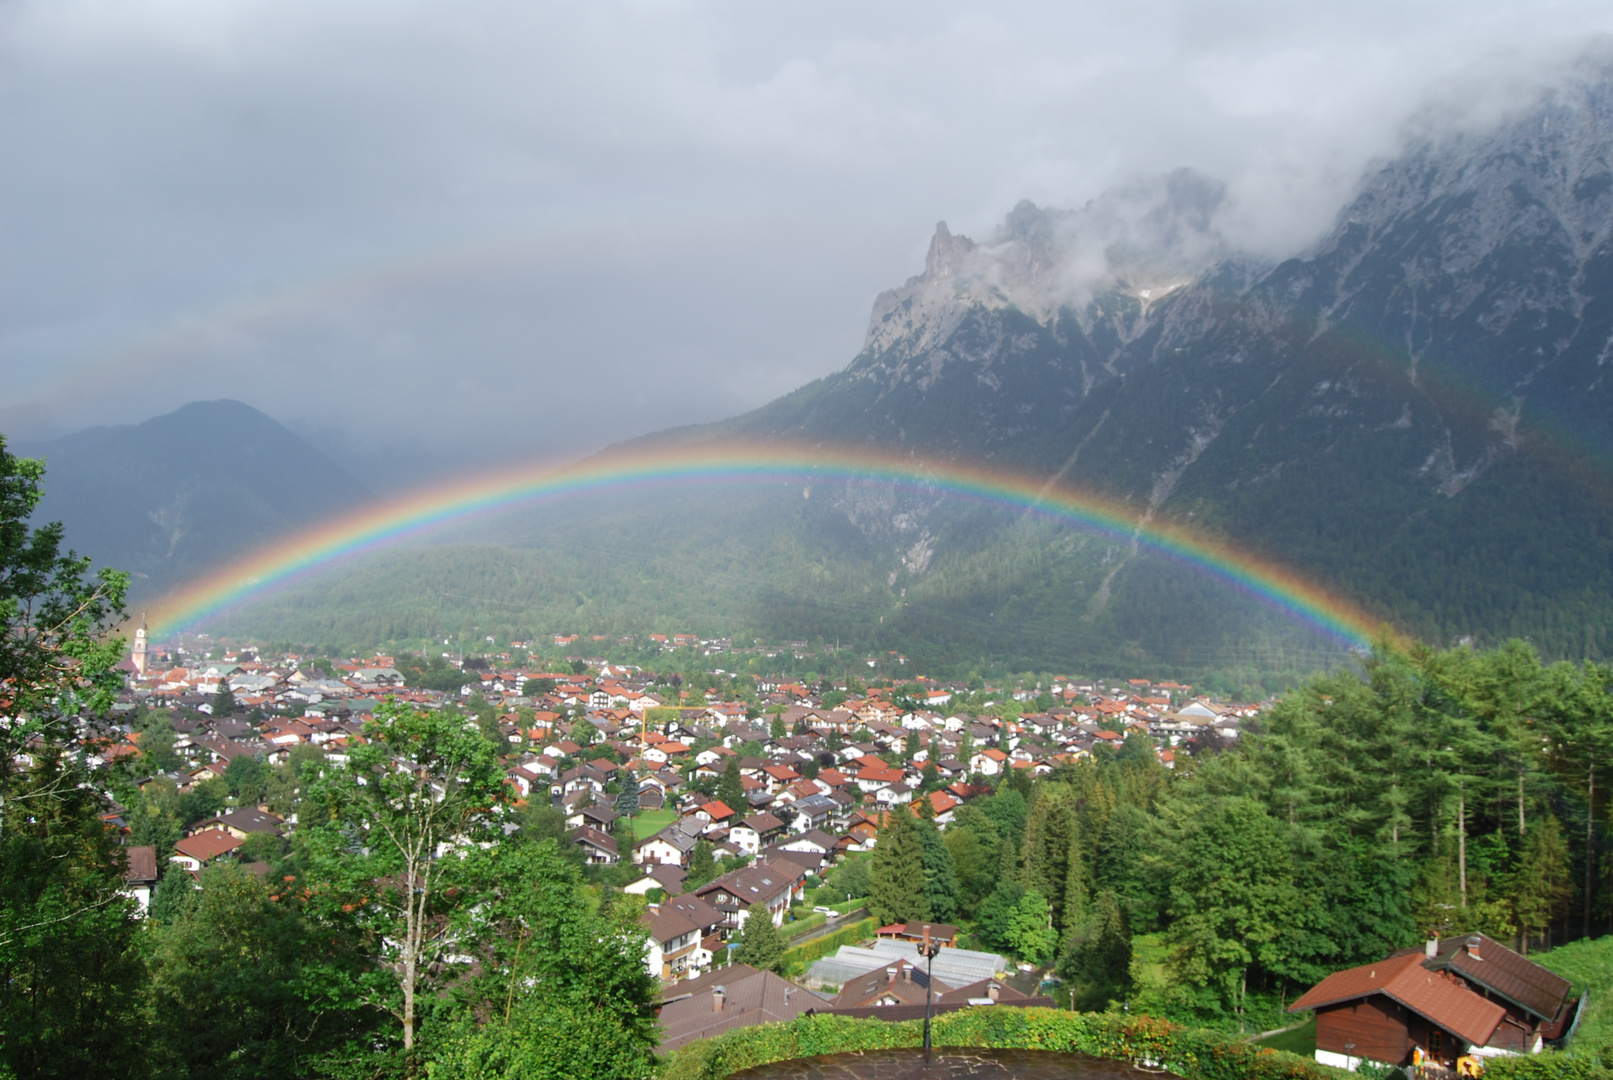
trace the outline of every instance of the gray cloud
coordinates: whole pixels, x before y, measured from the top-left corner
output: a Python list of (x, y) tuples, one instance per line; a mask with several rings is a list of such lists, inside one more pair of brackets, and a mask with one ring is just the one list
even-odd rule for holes
[(348, 450), (409, 470), (520, 454), (569, 456), (643, 430), (729, 415), (843, 365), (859, 347), (873, 295), (918, 271), (935, 220), (986, 241), (1018, 200), (1077, 208), (1113, 186), (1187, 165), (1226, 185), (1216, 227), (1233, 243), (1271, 257), (1297, 249), (1323, 229), (1369, 161), (1392, 152), (1411, 118), (1445, 107), (1512, 100), (1613, 24), (1605, 3), (1368, 2), (1328, 6), (1270, 2), (1045, 5), (443, 4), (380, 2), (307, 5), (219, 0), (11, 0), (0, 16), (0, 428), (26, 438), (95, 422), (134, 421), (196, 397), (237, 396)]

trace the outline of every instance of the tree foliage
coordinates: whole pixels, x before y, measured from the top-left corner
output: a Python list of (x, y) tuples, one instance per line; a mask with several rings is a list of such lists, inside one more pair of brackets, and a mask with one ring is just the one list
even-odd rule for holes
[(367, 937), (389, 980), (371, 1001), (397, 1016), (405, 1055), (413, 1052), (421, 1005), (457, 974), (451, 956), (462, 953), (478, 931), (477, 897), (469, 884), (481, 859), (479, 845), (494, 839), (504, 791), (502, 771), (490, 745), (474, 726), (451, 714), (415, 711), (388, 701), (364, 728), (365, 741), (350, 747), (346, 764), (329, 766), (316, 787), (297, 837), (300, 855), (309, 869), (320, 915)]
[(735, 955), (736, 962), (747, 964), (759, 970), (780, 971), (786, 944), (780, 930), (775, 926), (770, 912), (763, 907), (753, 907), (742, 928), (739, 937), (739, 945)]
[(904, 810), (899, 809), (885, 815), (869, 868), (868, 905), (871, 913), (883, 924), (929, 920), (931, 915), (925, 892), (924, 850), (915, 819)]

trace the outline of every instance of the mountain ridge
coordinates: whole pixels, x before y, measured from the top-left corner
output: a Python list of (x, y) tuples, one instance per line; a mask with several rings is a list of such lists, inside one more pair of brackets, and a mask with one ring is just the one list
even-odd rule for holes
[(96, 562), (131, 573), (131, 598), (136, 602), (267, 541), (369, 500), (370, 494), (363, 484), (277, 422), (247, 404), (225, 399), (189, 404), (140, 424), (86, 429), (53, 440), (10, 448), (15, 454), (46, 459), (44, 496), (33, 517), (37, 521), (62, 520), (69, 548), (92, 555)]
[[(1604, 619), (1585, 617), (1589, 599), (1609, 583), (1607, 483), (1590, 460), (1574, 460), (1558, 428), (1605, 456), (1613, 447), (1613, 419), (1599, 371), (1613, 352), (1613, 166), (1613, 98), (1605, 70), (1565, 80), (1532, 107), (1488, 129), (1427, 137), (1368, 175), (1331, 230), (1302, 255), (1263, 268), (1214, 242), (1198, 275), (1159, 298), (1138, 296), (1111, 263), (1082, 308), (1014, 300), (1012, 275), (968, 277), (971, 261), (1018, 242), (1031, 253), (1018, 261), (1058, 283), (1048, 241), (1069, 214), (1020, 204), (993, 240), (982, 245), (938, 227), (922, 274), (875, 300), (867, 346), (846, 368), (747, 415), (703, 429), (706, 438), (874, 443), (916, 455), (975, 456), (1135, 505), (1139, 522), (1159, 513), (1318, 576), (1383, 614), (1432, 637), (1536, 631), (1570, 608), (1586, 625), (1554, 642), (1573, 655), (1602, 655), (1610, 643)], [(1543, 527), (1540, 540), (1518, 535), (1509, 522), (1521, 506)], [(1452, 551), (1451, 532), (1471, 534), (1485, 565)], [(1437, 593), (1456, 585), (1467, 595), (1453, 616)], [(1206, 223), (1194, 235), (1219, 240)]]

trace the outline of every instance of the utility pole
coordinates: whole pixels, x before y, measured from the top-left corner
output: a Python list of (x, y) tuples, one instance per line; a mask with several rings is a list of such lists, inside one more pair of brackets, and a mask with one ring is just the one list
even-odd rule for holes
[(932, 1047), (931, 1036), (931, 1016), (933, 989), (933, 960), (941, 947), (938, 940), (932, 942), (929, 923), (923, 926), (923, 936), (919, 953), (927, 959), (926, 998), (926, 1008), (924, 1020), (923, 1048), (927, 1060)]

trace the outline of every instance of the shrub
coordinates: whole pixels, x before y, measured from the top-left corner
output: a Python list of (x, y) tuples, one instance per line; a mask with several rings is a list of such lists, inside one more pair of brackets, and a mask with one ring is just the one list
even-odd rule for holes
[(1536, 1055), (1513, 1057), (1493, 1058), (1486, 1062), (1484, 1074), (1487, 1080), (1613, 1080), (1613, 1072), (1599, 1058), (1592, 1056), (1584, 1057), (1552, 1051), (1546, 1051)]
[(806, 910), (791, 922), (785, 924), (783, 929), (786, 936), (791, 939), (796, 938), (820, 927), (828, 920), (824, 914)]
[(842, 927), (831, 933), (807, 943), (786, 950), (783, 959), (783, 970), (787, 977), (804, 971), (816, 960), (836, 952), (841, 945), (852, 945), (871, 937), (876, 933), (878, 926), (877, 920), (869, 918)]
[[(1014, 1048), (1083, 1053), (1094, 1057), (1153, 1063), (1189, 1080), (1332, 1080), (1350, 1075), (1299, 1056), (1252, 1045), (1235, 1038), (1146, 1017), (995, 1006), (953, 1012), (934, 1018), (933, 1039), (936, 1046)], [(788, 1023), (743, 1028), (684, 1047), (662, 1059), (661, 1080), (721, 1080), (737, 1071), (772, 1062), (835, 1053), (920, 1046), (922, 1039), (922, 1021), (895, 1022), (830, 1015), (802, 1017)]]

